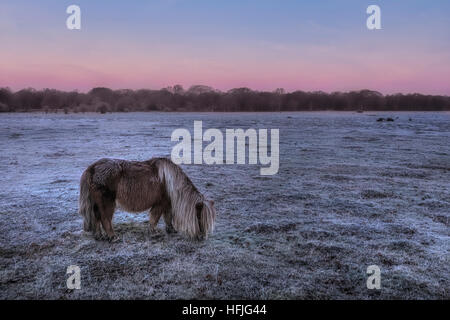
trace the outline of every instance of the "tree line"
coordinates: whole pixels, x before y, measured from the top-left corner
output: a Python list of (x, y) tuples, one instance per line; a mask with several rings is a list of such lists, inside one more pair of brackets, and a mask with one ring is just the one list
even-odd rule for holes
[(354, 110), (411, 111), (450, 111), (450, 96), (426, 95), (417, 93), (384, 95), (376, 91), (367, 90), (327, 93), (320, 91), (308, 92), (302, 91), (286, 92), (281, 88), (271, 91), (257, 91), (246, 88), (237, 88), (222, 92), (211, 87), (199, 85), (193, 86), (186, 90), (180, 85), (156, 90), (145, 89), (135, 90), (123, 89), (117, 90), (101, 87), (94, 88), (85, 94), (75, 91), (70, 92), (51, 89), (36, 90), (31, 88), (24, 89), (13, 92), (8, 88), (0, 88), (0, 112), (28, 112), (32, 111), (55, 112), (101, 112), (162, 111), (214, 111), (227, 112), (248, 111), (252, 112), (277, 111), (312, 111), (325, 110), (348, 111)]

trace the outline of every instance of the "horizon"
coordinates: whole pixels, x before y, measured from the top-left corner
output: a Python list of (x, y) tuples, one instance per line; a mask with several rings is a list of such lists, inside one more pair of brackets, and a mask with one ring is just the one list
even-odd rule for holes
[(75, 2), (82, 8), (82, 30), (68, 30), (64, 24), (68, 16), (66, 9), (73, 1), (44, 0), (39, 3), (5, 0), (0, 5), (0, 39), (3, 49), (0, 53), (0, 87), (8, 87), (15, 91), (28, 88), (86, 92), (96, 87), (105, 87), (117, 90), (125, 88), (159, 90), (179, 83), (185, 88), (202, 83), (224, 92), (234, 88), (246, 87), (256, 91), (271, 91), (282, 87), (288, 92), (299, 90), (307, 92), (320, 91), (327, 93), (367, 90), (377, 91), (385, 95), (396, 93), (450, 96), (450, 21), (446, 14), (450, 9), (449, 1), (375, 1), (382, 11), (382, 30), (367, 30), (365, 23), (367, 18), (366, 9), (373, 1), (325, 1), (314, 3), (301, 3), (291, 0), (280, 3), (274, 0), (222, 1), (157, 0), (147, 3), (134, 0), (125, 2), (97, 1), (93, 3), (83, 0)]
[[(124, 91), (128, 90), (135, 91), (145, 90), (152, 91), (156, 91), (167, 90), (174, 94), (176, 93), (171, 91), (176, 84), (171, 86), (159, 88), (120, 88), (98, 87), (93, 87), (86, 90), (81, 90), (75, 89), (69, 90), (53, 88), (41, 88), (25, 87), (14, 90), (9, 86), (4, 87), (0, 86), (0, 89), (5, 89), (9, 90), (14, 94), (23, 90), (33, 90), (37, 91), (54, 90), (67, 93), (74, 92), (81, 94), (88, 94), (95, 89), (106, 89), (114, 91)], [(289, 94), (297, 92), (303, 92), (307, 94), (320, 93), (331, 95), (335, 93), (348, 94), (354, 92), (358, 92), (367, 91), (380, 93), (384, 97), (398, 95), (412, 95), (435, 96), (450, 97), (450, 94), (430, 94), (422, 92), (395, 92), (387, 94), (374, 90), (366, 88), (358, 89), (346, 91), (333, 91), (309, 90), (295, 89), (291, 91), (286, 90), (281, 94)], [(203, 84), (195, 84), (188, 87), (183, 87), (184, 92), (177, 94), (186, 94), (190, 88), (200, 86), (207, 87), (220, 94), (228, 94), (231, 90), (242, 89), (248, 89), (253, 92), (270, 93), (274, 93), (278, 89), (285, 89), (283, 88), (275, 88), (271, 90), (258, 90), (253, 88), (243, 87), (237, 87), (226, 90), (222, 90)]]

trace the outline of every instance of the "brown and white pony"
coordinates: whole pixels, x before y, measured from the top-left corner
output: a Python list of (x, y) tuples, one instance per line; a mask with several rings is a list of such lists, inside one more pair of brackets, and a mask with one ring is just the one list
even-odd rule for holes
[(112, 220), (116, 205), (127, 212), (142, 212), (150, 209), (150, 231), (154, 231), (161, 215), (163, 215), (167, 233), (176, 231), (196, 239), (204, 239), (213, 231), (215, 216), (214, 202), (206, 199), (197, 189), (181, 168), (170, 160), (165, 158), (153, 158), (147, 161), (130, 161), (115, 159), (102, 159), (90, 165), (83, 173), (80, 182), (79, 213), (84, 217), (84, 230), (93, 232), (97, 240), (102, 238), (101, 225), (105, 231), (109, 241), (117, 240), (112, 225)]

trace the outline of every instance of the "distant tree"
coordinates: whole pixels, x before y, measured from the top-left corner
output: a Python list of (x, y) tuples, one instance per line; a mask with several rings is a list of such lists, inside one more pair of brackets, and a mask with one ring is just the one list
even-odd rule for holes
[(9, 106), (1, 102), (0, 103), (0, 113), (5, 112), (9, 112), (10, 110), (9, 111)]
[(285, 93), (285, 89), (283, 88), (278, 88), (274, 90), (274, 93), (278, 95), (284, 95)]
[[(111, 105), (114, 104), (115, 98), (115, 96), (114, 91), (108, 88), (100, 87), (96, 87), (98, 88), (94, 88), (87, 94), (89, 95), (94, 99), (96, 98), (101, 101), (105, 102)], [(122, 94), (119, 90), (118, 94), (120, 95)]]
[(28, 89), (23, 89), (13, 94), (13, 104), (17, 109), (21, 110), (26, 111), (34, 109), (40, 109), (42, 103), (43, 97), (43, 93), (32, 88), (26, 88)]
[(13, 98), (13, 94), (9, 88), (0, 88), (0, 103), (2, 103), (4, 105), (8, 106), (8, 108), (12, 106)]
[(41, 103), (41, 106), (45, 106), (47, 108), (54, 109), (58, 109), (64, 107), (64, 101), (63, 94), (59, 91), (52, 89), (45, 89), (43, 92), (43, 99)]
[(99, 102), (96, 106), (96, 112), (103, 114), (107, 113), (112, 111), (110, 105), (108, 103), (104, 102)]
[(193, 85), (188, 89), (187, 94), (191, 94), (198, 95), (204, 93), (212, 92), (216, 92), (217, 90), (209, 86), (201, 85)]
[(131, 95), (126, 95), (119, 98), (115, 105), (115, 111), (120, 112), (127, 112), (135, 109), (135, 102)]
[(297, 91), (286, 93), (284, 89), (279, 88), (272, 92), (264, 91), (255, 91), (245, 87), (232, 89), (226, 92), (221, 92), (209, 86), (197, 85), (190, 87), (186, 92), (180, 84), (175, 86), (157, 90), (142, 89), (137, 91), (128, 89), (114, 90), (102, 87), (95, 88), (87, 93), (80, 93), (76, 91), (66, 92), (53, 89), (36, 90), (28, 88), (13, 92), (8, 88), (0, 88), (0, 95), (1, 111), (29, 111), (35, 109), (41, 109), (47, 112), (56, 112), (62, 109), (66, 112), (79, 112), (146, 111), (224, 111), (228, 112), (241, 111), (293, 111), (316, 110), (367, 110), (411, 110), (438, 111), (445, 110), (450, 111), (450, 96), (435, 96), (416, 93), (406, 94), (401, 93), (383, 96), (380, 92), (365, 89), (357, 91), (327, 93), (320, 91), (309, 92)]
[(178, 94), (181, 95), (185, 93), (184, 88), (180, 85), (175, 85), (173, 88), (173, 92), (174, 94)]

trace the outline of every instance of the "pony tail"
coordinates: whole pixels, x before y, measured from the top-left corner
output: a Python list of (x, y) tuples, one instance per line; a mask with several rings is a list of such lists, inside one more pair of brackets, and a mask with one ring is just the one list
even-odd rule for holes
[(94, 203), (90, 196), (90, 192), (89, 187), (91, 183), (91, 175), (88, 169), (83, 174), (80, 180), (80, 184), (79, 207), (79, 213), (84, 217), (84, 222), (83, 229), (86, 231), (95, 231), (95, 222)]

